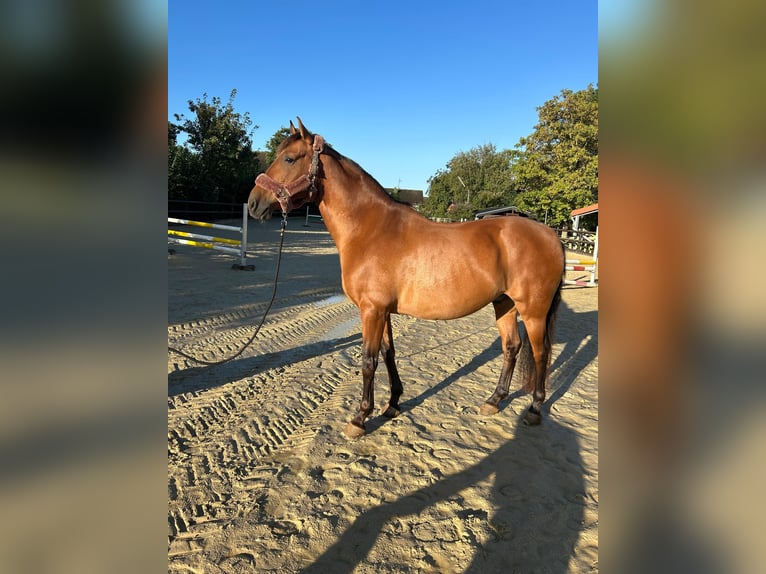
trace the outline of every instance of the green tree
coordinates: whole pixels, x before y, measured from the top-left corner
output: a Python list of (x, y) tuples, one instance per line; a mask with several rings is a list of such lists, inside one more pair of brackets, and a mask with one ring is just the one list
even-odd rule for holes
[[(235, 203), (244, 201), (260, 168), (258, 160), (252, 149), (251, 132), (258, 127), (253, 125), (248, 113), (241, 114), (233, 109), (236, 90), (232, 90), (228, 101), (225, 105), (217, 96), (208, 101), (206, 93), (195, 101), (188, 101), (189, 110), (195, 117), (187, 118), (181, 114), (175, 114), (176, 124), (168, 123), (169, 157), (169, 197), (193, 199), (215, 202)], [(187, 137), (183, 145), (177, 144), (177, 138), (182, 132)]]
[(430, 217), (449, 217), (453, 219), (471, 218), (476, 210), (512, 204), (514, 199), (514, 174), (512, 165), (518, 152), (511, 150), (498, 151), (494, 144), (489, 143), (458, 153), (447, 163), (446, 167), (429, 179), (429, 190), (423, 211)]
[(520, 140), (516, 147), (520, 152), (514, 164), (515, 182), (518, 192), (518, 206), (535, 214), (538, 219), (556, 227), (569, 224), (571, 210), (598, 202), (598, 89), (591, 85), (587, 89), (575, 92), (566, 89), (537, 109), (539, 119), (532, 134)]
[(272, 164), (276, 158), (277, 150), (279, 146), (291, 133), (289, 128), (285, 127), (281, 127), (270, 139), (266, 144), (266, 164), (264, 168)]
[(168, 122), (168, 199), (194, 199), (196, 195), (198, 176), (201, 170), (198, 158), (190, 149), (177, 143), (177, 139), (180, 129), (177, 125)]

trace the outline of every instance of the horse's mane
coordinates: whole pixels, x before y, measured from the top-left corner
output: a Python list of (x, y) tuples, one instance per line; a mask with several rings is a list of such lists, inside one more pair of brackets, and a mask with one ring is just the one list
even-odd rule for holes
[[(372, 187), (381, 195), (392, 203), (410, 208), (413, 208), (410, 204), (395, 198), (385, 191), (385, 189), (375, 178), (354, 160), (345, 156), (333, 148), (332, 145), (325, 141), (323, 154), (324, 153), (341, 163), (343, 167), (359, 173), (360, 175), (364, 176), (372, 182)], [(277, 149), (277, 153), (291, 143), (302, 138), (298, 132), (290, 135), (283, 140)]]
[(340, 162), (345, 168), (349, 168), (353, 171), (355, 171), (369, 179), (373, 183), (372, 187), (379, 191), (381, 195), (391, 203), (407, 207), (412, 209), (411, 205), (396, 198), (389, 194), (381, 184), (368, 172), (354, 160), (343, 155), (326, 143), (325, 144), (325, 152), (332, 157)]

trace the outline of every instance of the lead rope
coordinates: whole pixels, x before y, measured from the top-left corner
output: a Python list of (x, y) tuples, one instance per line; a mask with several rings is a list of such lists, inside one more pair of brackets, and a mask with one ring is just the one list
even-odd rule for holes
[(282, 216), (280, 236), (276, 268), (273, 284), (272, 294), (265, 311), (253, 334), (241, 349), (232, 356), (222, 360), (216, 361), (208, 361), (194, 357), (184, 352), (172, 347), (168, 346), (168, 351), (172, 352), (197, 363), (209, 366), (213, 366), (226, 363), (240, 356), (256, 338), (272, 306), (276, 296), (281, 260), (282, 250), (287, 221), (287, 212), (283, 211)]

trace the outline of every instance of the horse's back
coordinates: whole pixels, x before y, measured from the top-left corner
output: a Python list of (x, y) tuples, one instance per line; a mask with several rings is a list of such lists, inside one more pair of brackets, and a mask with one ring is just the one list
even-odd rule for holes
[(518, 264), (533, 260), (542, 265), (549, 263), (554, 267), (559, 266), (563, 274), (564, 258), (560, 240), (555, 231), (546, 225), (530, 218), (515, 216), (505, 216), (454, 224), (435, 224), (447, 229), (452, 228), (458, 235), (458, 240), (471, 245), (475, 249), (499, 249), (510, 264)]

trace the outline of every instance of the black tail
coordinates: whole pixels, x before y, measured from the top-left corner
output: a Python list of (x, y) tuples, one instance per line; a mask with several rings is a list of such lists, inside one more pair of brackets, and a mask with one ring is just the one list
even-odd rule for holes
[[(525, 328), (521, 335), (521, 347), (518, 359), (518, 366), (524, 391), (528, 393), (534, 391), (535, 381), (535, 364), (533, 355), (527, 332)], [(548, 360), (546, 371), (551, 361), (551, 353), (554, 337), (556, 318), (561, 299), (561, 291), (563, 284), (563, 279), (554, 293), (546, 318), (546, 326), (543, 343)]]

